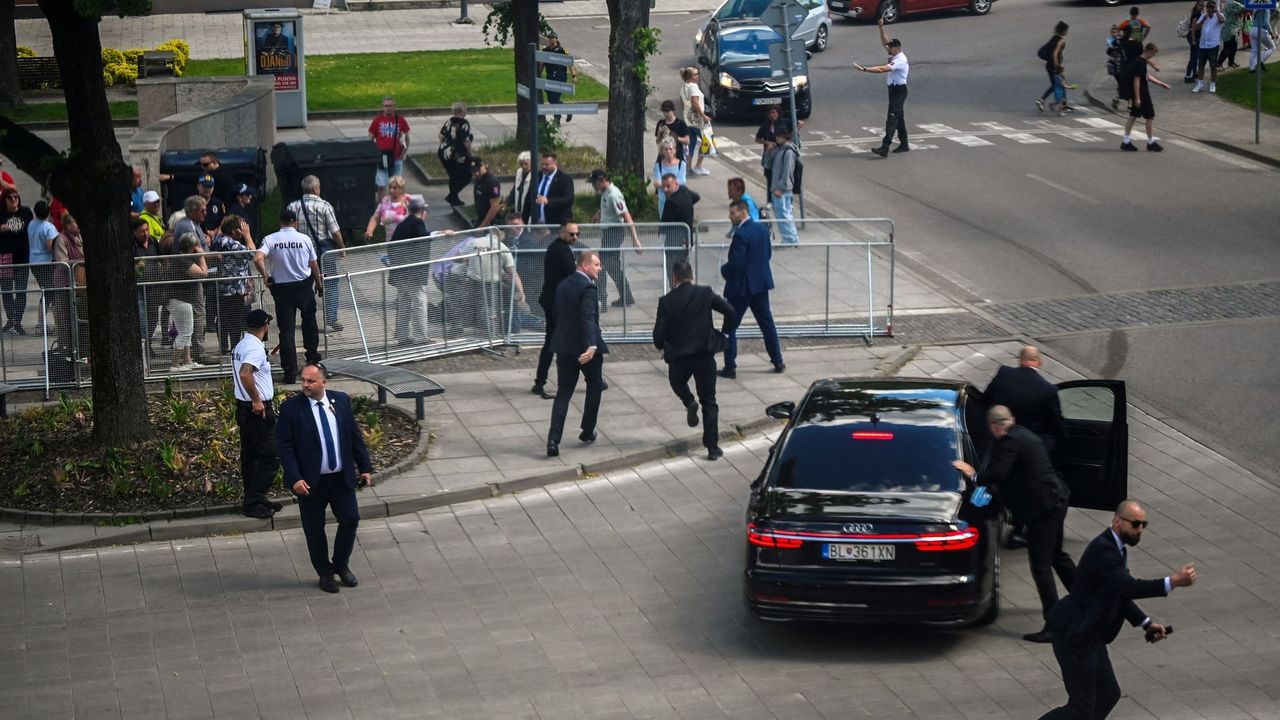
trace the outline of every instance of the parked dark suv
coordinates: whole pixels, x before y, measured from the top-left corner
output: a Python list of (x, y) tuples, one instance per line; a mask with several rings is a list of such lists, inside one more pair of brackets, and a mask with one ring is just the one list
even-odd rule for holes
[[(768, 106), (778, 106), (786, 116), (790, 107), (787, 77), (772, 77), (768, 46), (782, 42), (781, 36), (768, 26), (755, 19), (711, 20), (697, 47), (697, 61), (702, 68), (700, 84), (706, 99), (708, 114), (719, 119), (733, 116), (757, 119)], [(808, 118), (812, 109), (810, 84), (806, 74), (795, 75), (796, 92), (796, 112), (798, 118)], [(792, 58), (800, 62), (804, 58)]]

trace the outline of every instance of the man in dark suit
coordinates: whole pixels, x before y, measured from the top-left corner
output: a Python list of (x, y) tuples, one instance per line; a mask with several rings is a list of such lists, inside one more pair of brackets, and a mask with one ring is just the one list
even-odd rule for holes
[[(1019, 352), (1019, 367), (1001, 366), (984, 393), (984, 402), (988, 408), (998, 405), (1008, 407), (1020, 425), (1039, 435), (1051, 459), (1062, 437), (1064, 425), (1057, 388), (1040, 373), (1041, 355), (1035, 346), (1026, 346)], [(1017, 525), (1011, 528), (1005, 546), (1011, 549), (1025, 547), (1027, 543), (1024, 528)]]
[(544, 343), (540, 351), (532, 393), (546, 399), (552, 398), (544, 391), (554, 353), (553, 342), (557, 324), (556, 317), (556, 297), (557, 289), (561, 282), (575, 273), (577, 264), (573, 249), (579, 238), (579, 229), (577, 224), (571, 221), (562, 225), (558, 237), (547, 247), (543, 260), (543, 279), (538, 301), (544, 313), (545, 325)]
[(1068, 695), (1068, 703), (1044, 714), (1040, 720), (1103, 720), (1122, 696), (1106, 647), (1117, 635), (1124, 619), (1145, 630), (1148, 642), (1159, 642), (1173, 629), (1153, 622), (1133, 600), (1167, 595), (1176, 587), (1187, 587), (1198, 581), (1194, 565), (1188, 564), (1175, 574), (1161, 579), (1136, 579), (1130, 576), (1127, 549), (1137, 545), (1147, 524), (1147, 513), (1137, 501), (1127, 499), (1117, 507), (1110, 526), (1092, 541), (1083, 553), (1072, 590), (1050, 613), (1049, 623), (1053, 634), (1053, 647)]
[[(723, 349), (728, 335), (736, 329), (734, 319), (739, 316), (728, 302), (709, 287), (692, 284), (693, 272), (688, 261), (678, 261), (672, 267), (673, 289), (659, 300), (653, 335), (654, 345), (661, 350), (668, 365), (668, 375), (670, 386), (686, 408), (688, 425), (695, 428), (698, 423), (698, 408), (700, 403), (703, 414), (703, 444), (708, 449), (708, 460), (716, 460), (724, 454), (718, 444), (718, 408), (715, 395), (716, 372), (715, 353)], [(712, 315), (713, 310), (725, 316), (721, 330), (715, 330)], [(688, 386), (690, 376), (694, 379), (697, 392), (696, 401)]]
[(981, 484), (993, 484), (999, 488), (1000, 496), (1016, 522), (1027, 524), (1028, 558), (1031, 572), (1041, 603), (1046, 625), (1042, 630), (1022, 636), (1029, 642), (1051, 642), (1051, 637), (1047, 625), (1049, 611), (1059, 599), (1053, 577), (1055, 571), (1067, 591), (1072, 590), (1075, 564), (1063, 550), (1063, 524), (1067, 512), (1069, 492), (1050, 462), (1048, 454), (1038, 436), (1017, 424), (1006, 406), (993, 406), (986, 416), (994, 440), (989, 460), (979, 474), (969, 463), (957, 460), (952, 464), (967, 477)]
[(595, 428), (604, 383), (603, 376), (603, 357), (608, 351), (599, 327), (599, 303), (595, 282), (601, 270), (600, 256), (594, 251), (585, 251), (579, 254), (576, 271), (560, 283), (556, 290), (556, 327), (552, 342), (557, 364), (557, 386), (547, 443), (547, 456), (557, 456), (569, 404), (581, 373), (586, 379), (586, 396), (579, 440), (589, 444), (597, 439)]
[(724, 353), (724, 367), (718, 375), (731, 379), (736, 378), (737, 341), (736, 329), (749, 308), (761, 330), (766, 349), (776, 373), (783, 373), (785, 369), (780, 344), (769, 301), (769, 292), (774, 286), (770, 265), (772, 251), (768, 229), (760, 223), (750, 219), (746, 204), (740, 199), (730, 203), (729, 215), (734, 227), (727, 260), (720, 270), (725, 282), (724, 296), (735, 309), (733, 324), (736, 332), (730, 334)]
[(553, 153), (544, 153), (541, 158), (540, 165), (541, 174), (526, 200), (522, 215), (525, 224), (548, 225), (561, 225), (572, 220), (574, 193), (573, 179), (567, 174), (559, 170), (557, 156)]
[[(296, 494), (311, 562), (319, 577), (319, 588), (328, 593), (339, 593), (335, 572), (346, 587), (354, 587), (359, 583), (348, 567), (360, 518), (355, 493), (356, 488), (371, 485), (372, 464), (360, 429), (356, 424), (348, 395), (338, 391), (326, 391), (327, 372), (321, 363), (311, 362), (301, 372), (302, 394), (291, 397), (282, 404), (276, 428), (276, 447), (284, 473), (284, 482)], [(338, 524), (332, 559), (329, 555), (325, 526), (325, 507), (331, 507)]]

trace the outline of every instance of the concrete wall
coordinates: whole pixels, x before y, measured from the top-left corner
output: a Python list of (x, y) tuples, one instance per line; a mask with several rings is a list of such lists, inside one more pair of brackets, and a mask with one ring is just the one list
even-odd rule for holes
[[(260, 147), (269, 150), (276, 142), (274, 79), (270, 76), (192, 79), (162, 78), (138, 80), (140, 130), (129, 141), (127, 151), (129, 164), (142, 169), (144, 188), (160, 187), (159, 175), (161, 155), (168, 150), (238, 147)], [(268, 187), (274, 186), (274, 176), (268, 162)]]

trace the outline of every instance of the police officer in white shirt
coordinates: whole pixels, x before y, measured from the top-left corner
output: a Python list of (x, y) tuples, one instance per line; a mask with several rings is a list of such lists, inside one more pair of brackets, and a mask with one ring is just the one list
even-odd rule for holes
[[(306, 362), (318, 362), (321, 358), (319, 351), (319, 332), (316, 319), (316, 295), (323, 295), (322, 281), (315, 247), (309, 237), (296, 230), (297, 215), (287, 207), (281, 211), (279, 231), (264, 238), (254, 257), (254, 263), (271, 292), (278, 313), (277, 324), (280, 335), (280, 350), (284, 384), (296, 383), (298, 364), (295, 340), (295, 313), (300, 312)], [(266, 259), (271, 260), (271, 272), (269, 276), (266, 267)]]
[(880, 40), (890, 55), (888, 62), (882, 65), (867, 67), (854, 63), (853, 68), (863, 72), (888, 73), (887, 79), (889, 102), (885, 137), (881, 146), (870, 150), (881, 157), (887, 157), (896, 130), (900, 145), (892, 152), (904, 153), (909, 151), (907, 129), (904, 113), (904, 107), (907, 96), (907, 80), (909, 69), (909, 63), (901, 48), (901, 42), (896, 38), (890, 39), (885, 32), (883, 18), (879, 22)]
[(254, 309), (247, 314), (245, 332), (232, 354), (232, 377), (236, 402), (236, 419), (240, 434), (240, 462), (244, 489), (243, 512), (245, 516), (266, 519), (281, 509), (283, 505), (271, 501), (269, 495), (279, 464), (274, 441), (276, 414), (269, 356), (264, 345), (272, 316), (261, 309)]

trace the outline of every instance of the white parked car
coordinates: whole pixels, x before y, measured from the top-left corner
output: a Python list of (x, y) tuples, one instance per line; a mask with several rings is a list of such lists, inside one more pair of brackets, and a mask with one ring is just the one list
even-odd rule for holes
[[(831, 24), (826, 0), (792, 0), (797, 4), (807, 9), (807, 15), (798, 28), (793, 30), (792, 37), (797, 40), (802, 40), (807, 48), (813, 52), (820, 52), (826, 49), (829, 41)], [(724, 0), (719, 7), (704, 20), (695, 34), (694, 42), (695, 52), (701, 42), (708, 23), (713, 19), (721, 19), (758, 18), (772, 0)]]

